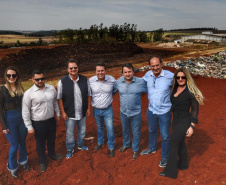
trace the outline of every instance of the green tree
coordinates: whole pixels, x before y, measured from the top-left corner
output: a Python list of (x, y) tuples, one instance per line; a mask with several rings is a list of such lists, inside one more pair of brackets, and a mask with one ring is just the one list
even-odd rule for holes
[(68, 29), (63, 31), (63, 35), (64, 35), (67, 42), (72, 43), (74, 42), (74, 34), (75, 36), (74, 30), (68, 28)]
[(146, 43), (148, 40), (148, 38), (146, 32), (140, 32), (139, 35), (139, 41), (142, 42)]
[(77, 29), (77, 41), (80, 42), (84, 42), (85, 40), (85, 36), (81, 27), (78, 31)]
[(133, 40), (130, 40), (134, 43), (136, 36), (137, 29), (137, 25), (136, 24), (132, 24), (130, 30), (131, 39)]
[(39, 42), (38, 40), (37, 45), (42, 45), (43, 43), (42, 38), (39, 38)]
[(15, 47), (20, 47), (22, 45), (18, 39), (15, 45)]
[(98, 34), (98, 27), (95, 23), (95, 25), (91, 25), (90, 29), (89, 30), (89, 35), (88, 33), (89, 40), (92, 40), (97, 41), (99, 39)]
[(156, 43), (156, 41), (161, 41), (162, 39), (162, 37), (164, 34), (163, 28), (159, 28), (161, 29), (156, 30), (153, 35), (153, 39)]
[(111, 28), (110, 26), (109, 28), (109, 32), (108, 33), (109, 37), (115, 38), (118, 42), (119, 37), (118, 39), (119, 35), (119, 25), (112, 24)]
[(99, 37), (102, 41), (104, 39), (108, 31), (108, 29), (105, 25), (105, 27), (103, 27), (103, 23), (101, 23), (99, 27)]

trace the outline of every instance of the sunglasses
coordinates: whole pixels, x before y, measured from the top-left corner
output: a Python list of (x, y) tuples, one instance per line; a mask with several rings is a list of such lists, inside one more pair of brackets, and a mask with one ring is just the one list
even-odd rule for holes
[(44, 78), (38, 78), (34, 79), (36, 82), (43, 81), (46, 79)]
[(79, 68), (77, 67), (70, 67), (69, 69), (71, 70)]
[(181, 77), (181, 79), (186, 79), (186, 76), (176, 76), (176, 78), (178, 81)]
[(17, 74), (6, 74), (7, 78), (12, 78), (10, 77), (15, 78), (17, 77)]

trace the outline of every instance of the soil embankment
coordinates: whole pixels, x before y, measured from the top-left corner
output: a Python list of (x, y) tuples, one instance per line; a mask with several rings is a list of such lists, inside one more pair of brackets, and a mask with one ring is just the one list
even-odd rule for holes
[[(6, 168), (9, 148), (9, 144), (6, 138), (2, 132), (0, 134), (0, 143), (1, 147), (0, 154), (0, 184), (66, 184), (90, 184), (94, 185), (111, 184), (127, 184), (134, 185), (139, 184), (143, 185), (162, 184), (179, 184), (189, 185), (192, 184), (226, 184), (225, 170), (226, 158), (226, 151), (225, 138), (226, 128), (225, 124), (226, 116), (226, 109), (225, 105), (226, 99), (226, 80), (209, 78), (204, 78), (200, 76), (194, 76), (197, 85), (201, 90), (206, 98), (205, 105), (200, 107), (199, 124), (196, 128), (192, 137), (186, 139), (188, 152), (189, 170), (179, 171), (177, 180), (161, 177), (158, 174), (163, 170), (158, 165), (161, 158), (161, 146), (160, 135), (158, 139), (157, 153), (146, 156), (141, 156), (136, 160), (132, 162), (132, 150), (130, 149), (123, 153), (118, 151), (122, 144), (122, 129), (120, 120), (119, 99), (119, 95), (115, 94), (113, 102), (115, 135), (116, 139), (115, 144), (116, 154), (114, 158), (110, 158), (108, 153), (106, 133), (105, 134), (106, 141), (104, 146), (97, 152), (93, 149), (97, 143), (97, 134), (95, 121), (92, 115), (87, 118), (87, 127), (86, 138), (94, 137), (94, 140), (86, 140), (85, 144), (89, 147), (89, 151), (78, 151), (76, 147), (74, 157), (68, 160), (65, 158), (58, 161), (53, 161), (49, 158), (47, 159), (48, 165), (47, 171), (44, 173), (39, 172), (39, 167), (38, 158), (35, 147), (35, 140), (33, 135), (28, 135), (27, 140), (27, 146), (30, 168), (29, 172), (24, 172), (20, 166), (19, 171), (19, 179), (13, 179)], [(140, 151), (148, 147), (148, 128), (146, 116), (146, 112), (148, 104), (147, 95), (142, 95), (142, 121), (141, 140)], [(62, 120), (57, 126), (56, 151), (64, 156), (66, 155), (65, 137), (65, 127)], [(120, 59), (119, 62), (135, 62), (139, 60), (147, 64), (149, 53), (138, 54), (128, 58)], [(120, 76), (119, 67), (110, 69), (113, 76), (117, 78)], [(136, 76), (142, 77), (146, 72), (138, 72)], [(164, 68), (173, 72), (175, 68)], [(102, 60), (106, 60), (103, 55)]]

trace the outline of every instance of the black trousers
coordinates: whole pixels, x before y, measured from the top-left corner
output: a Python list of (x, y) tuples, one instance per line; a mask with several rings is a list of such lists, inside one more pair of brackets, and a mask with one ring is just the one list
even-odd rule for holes
[(186, 133), (188, 128), (189, 128), (188, 124), (182, 123), (180, 122), (173, 125), (173, 129), (170, 142), (170, 147), (169, 156), (166, 168), (164, 170), (166, 176), (173, 178), (177, 178), (177, 170), (178, 168), (182, 170), (188, 168), (187, 155), (187, 151), (185, 141)]
[(56, 130), (56, 121), (54, 117), (44, 121), (32, 121), (32, 125), (35, 131), (36, 147), (36, 148), (38, 155), (40, 164), (46, 164), (46, 159), (45, 150), (46, 142), (47, 140), (47, 145), (48, 155), (51, 156), (55, 155), (55, 148)]

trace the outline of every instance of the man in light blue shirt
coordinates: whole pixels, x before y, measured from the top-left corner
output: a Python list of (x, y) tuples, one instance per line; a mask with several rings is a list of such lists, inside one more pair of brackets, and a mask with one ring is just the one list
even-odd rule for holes
[(118, 90), (119, 91), (120, 99), (120, 114), (122, 126), (123, 136), (123, 145), (120, 149), (119, 151), (121, 152), (125, 152), (129, 147), (130, 149), (130, 125), (132, 128), (133, 138), (132, 145), (132, 149), (133, 155), (132, 159), (135, 160), (138, 158), (140, 144), (141, 132), (141, 96), (142, 92), (147, 92), (147, 86), (145, 81), (141, 78), (140, 78), (133, 76), (134, 74), (134, 70), (133, 66), (129, 63), (127, 63), (122, 66), (122, 71), (123, 77), (122, 77), (116, 81), (114, 88), (114, 92), (115, 94)]
[(160, 126), (160, 132), (162, 140), (162, 148), (161, 155), (162, 153), (162, 158), (159, 164), (160, 167), (166, 167), (169, 151), (170, 133), (169, 133), (171, 122), (171, 110), (170, 112), (171, 106), (170, 97), (173, 78), (173, 74), (169, 71), (161, 69), (163, 65), (160, 57), (152, 57), (149, 62), (149, 65), (151, 70), (146, 73), (143, 78), (147, 83), (148, 92), (149, 106), (147, 111), (147, 115), (149, 130), (149, 148), (141, 152), (142, 155), (147, 155), (151, 153), (155, 153), (156, 151), (157, 140), (158, 132), (158, 126)]
[(116, 80), (113, 76), (106, 75), (106, 68), (104, 63), (98, 63), (96, 66), (96, 76), (90, 77), (89, 82), (91, 90), (91, 99), (92, 97), (91, 103), (93, 107), (93, 114), (97, 125), (98, 139), (98, 143), (95, 148), (96, 152), (97, 151), (101, 148), (104, 143), (104, 121), (106, 126), (107, 131), (108, 143), (109, 153), (111, 157), (114, 157), (115, 155), (114, 145), (115, 139), (113, 123), (113, 114), (112, 103), (113, 99), (112, 97), (114, 84)]

